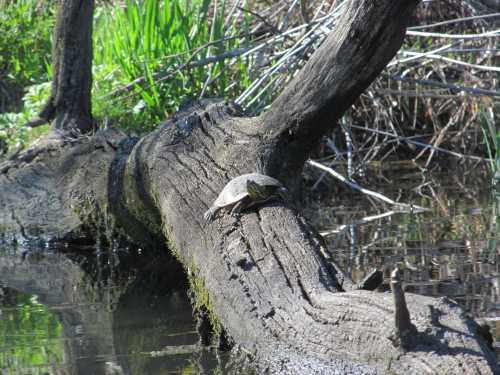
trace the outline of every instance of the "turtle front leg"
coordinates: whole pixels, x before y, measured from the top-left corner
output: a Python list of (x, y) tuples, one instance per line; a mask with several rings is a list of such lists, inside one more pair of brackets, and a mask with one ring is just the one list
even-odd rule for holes
[(219, 209), (219, 207), (210, 207), (203, 215), (206, 222), (209, 222), (213, 220), (215, 216), (215, 215)]
[(230, 212), (231, 215), (234, 216), (239, 215), (241, 212), (246, 206), (246, 205), (244, 202), (244, 200), (240, 200), (242, 201), (237, 202), (233, 207)]

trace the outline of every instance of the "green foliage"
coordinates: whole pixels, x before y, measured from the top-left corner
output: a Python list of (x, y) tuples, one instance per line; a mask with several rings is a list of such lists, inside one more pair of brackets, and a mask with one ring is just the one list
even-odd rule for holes
[(488, 155), (490, 159), (490, 167), (493, 174), (493, 184), (497, 184), (500, 180), (500, 132), (495, 125), (495, 121), (494, 117), (493, 110), (490, 111), (484, 110), (480, 113), (480, 122), (482, 130), (485, 143), (487, 147)]
[(54, 365), (63, 362), (64, 344), (62, 337), (62, 325), (54, 314), (45, 306), (37, 302), (35, 298), (27, 295), (15, 294), (16, 303), (2, 306), (0, 318), (0, 354), (0, 369), (0, 373), (5, 374), (19, 374), (19, 369), (26, 369), (31, 368), (38, 371), (32, 373), (44, 373), (50, 369), (50, 365)]
[[(225, 25), (226, 1), (196, 0), (179, 0), (175, 1), (153, 0), (136, 1), (126, 0), (123, 7), (105, 6), (97, 9), (95, 18), (94, 47), (94, 114), (101, 120), (105, 118), (121, 126), (138, 130), (149, 130), (178, 109), (179, 105), (188, 98), (198, 97), (202, 91), (205, 96), (224, 96), (229, 85), (242, 71), (235, 72), (225, 69), (224, 61), (216, 62), (211, 65), (195, 67), (186, 70), (186, 64), (195, 60), (202, 60), (239, 46), (241, 42), (237, 37), (224, 42), (217, 42), (226, 35), (243, 32), (246, 24)], [(130, 84), (130, 90), (121, 90), (117, 96), (115, 90)], [(211, 77), (218, 77), (211, 85), (205, 84)], [(239, 77), (236, 82), (244, 82)], [(232, 90), (240, 90), (237, 85)]]
[[(4, 82), (5, 86), (0, 85), (0, 89), (10, 90), (14, 87), (19, 89), (20, 94), (25, 89), (25, 94), (21, 103), (3, 103), (7, 107), (0, 110), (16, 110), (21, 107), (21, 113), (0, 113), (0, 140), (5, 140), (10, 148), (23, 147), (26, 143), (40, 135), (47, 127), (38, 128), (33, 130), (22, 126), (35, 116), (47, 95), (49, 87), (45, 82), (49, 81), (50, 75), (51, 46), (53, 25), (54, 26), (53, 7), (49, 1), (24, 0), (10, 1), (0, 0), (0, 82)], [(21, 97), (14, 94), (14, 100)]]
[(31, 0), (6, 1), (0, 0), (0, 78), (7, 78), (21, 85), (44, 82), (48, 80), (47, 71), (47, 66), (50, 62), (52, 32), (54, 21), (52, 9), (47, 2)]
[(39, 112), (50, 96), (50, 83), (43, 83), (30, 86), (26, 89), (26, 93), (23, 98), (23, 111), (19, 113), (0, 113), (0, 139), (5, 139), (9, 147), (22, 147), (34, 139), (38, 138), (41, 134), (47, 130), (48, 125), (40, 127), (34, 129), (24, 126), (27, 122), (36, 117)]
[[(249, 28), (250, 18), (227, 20), (226, 0), (146, 0), (142, 1), (126, 0), (122, 3), (99, 3), (94, 16), (93, 112), (98, 121), (138, 132), (148, 131), (177, 110), (182, 102), (201, 96), (231, 97), (250, 81), (244, 63), (238, 62), (228, 67), (223, 60), (204, 65), (186, 68), (188, 63), (213, 57), (227, 50), (240, 47), (244, 42), (239, 38), (226, 38), (243, 33)], [(5, 74), (25, 90), (21, 113), (0, 113), (0, 138), (5, 139), (10, 147), (22, 146), (46, 130), (47, 126), (34, 130), (23, 128), (23, 124), (34, 118), (46, 98), (51, 74), (50, 60), (52, 32), (55, 20), (53, 3), (47, 1), (21, 0), (15, 2), (0, 0), (0, 77)]]

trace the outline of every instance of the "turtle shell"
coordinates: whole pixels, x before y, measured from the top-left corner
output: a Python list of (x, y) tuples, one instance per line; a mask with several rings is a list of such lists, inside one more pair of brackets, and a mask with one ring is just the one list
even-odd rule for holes
[(247, 185), (247, 181), (252, 181), (262, 186), (271, 186), (282, 187), (282, 184), (277, 180), (272, 177), (256, 173), (247, 174), (241, 175), (231, 180), (223, 189), (212, 206), (220, 208), (233, 205), (240, 201), (249, 195)]

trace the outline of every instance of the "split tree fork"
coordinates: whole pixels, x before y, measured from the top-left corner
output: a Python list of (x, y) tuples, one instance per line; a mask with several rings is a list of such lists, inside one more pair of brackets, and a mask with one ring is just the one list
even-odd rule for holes
[[(0, 224), (4, 231), (26, 237), (73, 238), (90, 234), (105, 225), (129, 236), (130, 240), (143, 245), (165, 243), (185, 268), (199, 303), (209, 317), (215, 333), (221, 333), (245, 353), (251, 353), (252, 366), (282, 374), (335, 373), (462, 374), (493, 374), (496, 368), (494, 356), (477, 333), (474, 323), (463, 316), (463, 311), (451, 301), (407, 294), (406, 303), (411, 319), (395, 328), (392, 294), (358, 290), (343, 293), (320, 237), (296, 211), (285, 204), (277, 203), (250, 210), (237, 219), (225, 214), (209, 223), (204, 222), (203, 215), (229, 180), (262, 166), (264, 172), (294, 190), (304, 163), (323, 135), (330, 131), (344, 112), (379, 73), (400, 47), (409, 20), (418, 0), (352, 0), (347, 2), (344, 14), (335, 29), (302, 70), (261, 117), (249, 118), (234, 104), (212, 101), (202, 101), (178, 113), (155, 131), (139, 140), (130, 138), (116, 131), (97, 132), (91, 137), (70, 137), (66, 134), (86, 133), (91, 129), (90, 122), (81, 120), (90, 110), (89, 102), (79, 100), (90, 96), (89, 74), (84, 80), (61, 78), (77, 73), (66, 60), (90, 65), (89, 48), (74, 48), (82, 40), (90, 40), (90, 19), (92, 2), (88, 0), (66, 0), (62, 3), (56, 34), (55, 65), (55, 74), (61, 73), (55, 82), (52, 103), (55, 115), (54, 130), (65, 130), (65, 137), (53, 135), (0, 168)], [(402, 327), (412, 327), (412, 341), (394, 340)]]

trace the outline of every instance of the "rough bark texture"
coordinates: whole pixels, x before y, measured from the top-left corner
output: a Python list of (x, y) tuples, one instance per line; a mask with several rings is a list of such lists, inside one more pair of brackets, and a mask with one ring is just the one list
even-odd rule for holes
[[(4, 229), (14, 229), (28, 238), (40, 235), (40, 229), (49, 237), (82, 233), (88, 223), (100, 223), (103, 217), (121, 227), (122, 232), (134, 234), (145, 228), (151, 229), (153, 239), (163, 234), (192, 279), (203, 280), (204, 287), (209, 296), (208, 306), (232, 340), (246, 352), (251, 352), (255, 367), (277, 373), (295, 373), (384, 374), (389, 367), (393, 373), (408, 374), (492, 374), (495, 368), (495, 359), (479, 336), (473, 323), (463, 316), (463, 310), (450, 301), (414, 295), (405, 296), (420, 338), (406, 351), (393, 344), (394, 324), (394, 308), (392, 295), (365, 291), (338, 293), (335, 274), (325, 258), (321, 240), (301, 217), (291, 208), (278, 203), (245, 212), (239, 217), (224, 216), (207, 225), (202, 220), (202, 215), (222, 187), (231, 177), (249, 171), (250, 165), (241, 152), (256, 149), (259, 139), (253, 131), (258, 120), (238, 117), (237, 109), (231, 105), (211, 103), (208, 107), (199, 106), (178, 116), (131, 147), (134, 142), (115, 133), (102, 134), (41, 153), (27, 165), (12, 165), (0, 175), (0, 204), (12, 213), (2, 216)], [(15, 191), (20, 201), (11, 201)]]
[(94, 0), (63, 0), (60, 6), (54, 35), (52, 92), (49, 101), (39, 115), (42, 120), (35, 120), (28, 126), (36, 126), (54, 120), (53, 128), (73, 133), (85, 133), (94, 129), (94, 122), (91, 113), (91, 88), (92, 84), (91, 73), (92, 49), (92, 17)]
[[(124, 177), (124, 186), (147, 186), (145, 190), (128, 189), (125, 200), (139, 207), (154, 205), (159, 208), (163, 230), (177, 256), (192, 274), (203, 280), (210, 295), (210, 304), (233, 340), (255, 355), (261, 365), (277, 373), (383, 373), (389, 366), (395, 373), (460, 373), (460, 367), (467, 363), (470, 373), (491, 373), (494, 361), (481, 341), (472, 338), (476, 336), (470, 321), (462, 320), (460, 308), (448, 301), (412, 295), (406, 297), (415, 324), (422, 336), (417, 345), (406, 354), (389, 339), (395, 330), (392, 295), (363, 291), (336, 293), (338, 286), (333, 270), (323, 256), (325, 250), (320, 239), (302, 218), (292, 208), (277, 204), (249, 211), (237, 218), (227, 215), (207, 225), (203, 222), (202, 215), (227, 181), (234, 176), (251, 171), (252, 150), (258, 149), (259, 139), (255, 134), (257, 119), (239, 118), (235, 108), (224, 104), (213, 104), (204, 109), (200, 107), (166, 124), (156, 132), (141, 140), (132, 152)], [(372, 364), (370, 368), (357, 365), (356, 361)]]
[(126, 233), (135, 241), (167, 241), (170, 249), (182, 263), (209, 315), (244, 352), (251, 353), (254, 367), (280, 374), (385, 374), (492, 374), (496, 367), (494, 357), (477, 333), (472, 321), (463, 316), (463, 311), (451, 301), (414, 295), (405, 296), (414, 323), (418, 331), (418, 339), (406, 352), (391, 339), (395, 329), (392, 295), (365, 291), (341, 292), (334, 267), (325, 256), (322, 240), (294, 208), (282, 202), (271, 203), (245, 211), (237, 218), (226, 214), (210, 223), (204, 223), (203, 215), (226, 183), (236, 176), (254, 171), (260, 166), (290, 185), (294, 185), (304, 160), (313, 145), (370, 82), (400, 46), (406, 18), (415, 6), (415, 1), (360, 0), (351, 2), (336, 38), (330, 38), (295, 81), (262, 118), (247, 118), (238, 107), (224, 102), (203, 101), (183, 110), (152, 133), (136, 142), (116, 132), (98, 133), (95, 137), (72, 140), (54, 139), (36, 149), (23, 154), (0, 169), (0, 217), (4, 232), (17, 231), (27, 238), (42, 233), (48, 236), (77, 236), (90, 226), (104, 222)]
[(402, 271), (397, 268), (392, 272), (390, 284), (394, 302), (395, 316), (394, 314), (395, 328), (395, 333), (394, 337), (396, 345), (400, 345), (406, 348), (411, 347), (411, 341), (418, 337), (416, 328), (411, 321), (410, 314), (408, 310), (402, 283)]

